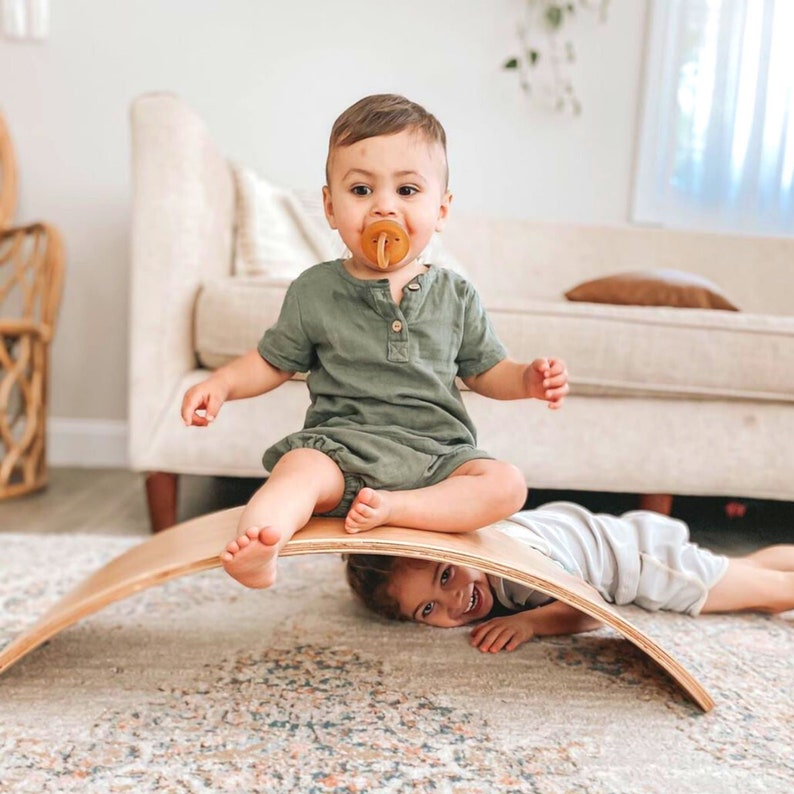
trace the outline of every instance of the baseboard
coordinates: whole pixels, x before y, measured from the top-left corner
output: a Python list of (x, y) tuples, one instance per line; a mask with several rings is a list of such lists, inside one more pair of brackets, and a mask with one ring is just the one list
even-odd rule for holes
[(50, 466), (72, 466), (90, 468), (128, 468), (127, 431), (127, 422), (122, 420), (105, 420), (61, 418), (55, 417), (48, 421), (48, 461)]

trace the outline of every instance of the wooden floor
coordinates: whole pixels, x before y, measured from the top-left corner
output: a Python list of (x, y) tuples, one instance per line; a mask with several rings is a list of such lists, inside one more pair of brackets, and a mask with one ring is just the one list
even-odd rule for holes
[[(46, 489), (30, 496), (0, 501), (0, 532), (75, 533), (147, 536), (149, 532), (143, 475), (120, 469), (55, 468), (50, 470), (50, 484)], [(730, 519), (724, 514), (725, 499), (700, 499), (692, 497), (680, 497), (675, 500), (674, 515), (690, 523), (693, 539), (709, 548), (733, 554), (741, 554), (770, 543), (794, 543), (794, 503), (746, 501), (747, 515), (741, 519)], [(179, 495), (179, 521), (214, 511), (244, 504), (261, 482), (253, 479), (181, 476)], [(595, 511), (620, 513), (637, 507), (634, 495), (532, 491), (527, 506), (533, 507), (546, 501), (565, 499), (578, 502)]]
[[(144, 487), (144, 475), (126, 470), (110, 469), (55, 468), (50, 470), (50, 481), (47, 488), (29, 496), (0, 501), (0, 531), (47, 533), (88, 533), (120, 535), (149, 535), (149, 524)], [(183, 521), (207, 512), (244, 504), (258, 484), (254, 480), (189, 476), (182, 476), (179, 482), (179, 520)]]

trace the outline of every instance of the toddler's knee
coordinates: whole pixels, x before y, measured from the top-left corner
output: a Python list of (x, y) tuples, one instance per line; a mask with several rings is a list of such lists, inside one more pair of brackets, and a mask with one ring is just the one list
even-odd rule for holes
[(286, 451), (279, 460), (279, 464), (284, 464), (303, 465), (314, 460), (319, 460), (320, 456), (327, 457), (323, 452), (310, 447), (298, 447)]
[(501, 463), (498, 473), (500, 491), (503, 495), (505, 510), (510, 514), (521, 510), (526, 501), (527, 495), (527, 486), (523, 474), (516, 466), (506, 463)]

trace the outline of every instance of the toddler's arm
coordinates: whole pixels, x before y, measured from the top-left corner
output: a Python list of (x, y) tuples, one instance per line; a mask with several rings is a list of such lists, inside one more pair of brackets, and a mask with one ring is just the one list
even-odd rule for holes
[(556, 409), (560, 407), (569, 391), (567, 368), (561, 359), (549, 358), (539, 358), (527, 365), (506, 358), (481, 374), (463, 379), (465, 383), (471, 390), (494, 399), (507, 400), (527, 398), (534, 398), (547, 401), (549, 408)]
[(512, 651), (535, 636), (565, 635), (589, 631), (598, 628), (601, 624), (598, 620), (560, 601), (555, 601), (550, 604), (502, 617), (494, 618), (477, 625), (472, 631), (470, 641), (473, 646), (478, 646), (481, 651), (495, 653), (501, 650)]
[[(293, 373), (277, 369), (264, 359), (257, 350), (252, 350), (214, 371), (210, 377), (189, 389), (184, 395), (181, 408), (181, 416), (187, 426), (206, 426), (214, 420), (225, 400), (239, 399), (261, 395), (278, 387), (291, 377)], [(205, 415), (197, 414), (199, 410), (205, 411)]]

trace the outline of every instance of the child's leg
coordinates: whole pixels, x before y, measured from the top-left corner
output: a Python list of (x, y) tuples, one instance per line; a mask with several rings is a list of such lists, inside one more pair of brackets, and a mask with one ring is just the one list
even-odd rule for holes
[(746, 556), (744, 559), (761, 567), (781, 571), (794, 571), (794, 545), (790, 544), (781, 544), (766, 547), (758, 550)]
[(276, 559), (279, 552), (297, 530), (304, 526), (314, 512), (324, 512), (334, 509), (341, 499), (344, 491), (344, 477), (338, 466), (326, 454), (314, 449), (296, 449), (287, 453), (279, 460), (265, 484), (253, 495), (245, 508), (238, 525), (239, 537), (230, 543), (220, 556), (227, 573), (248, 587), (263, 588), (271, 586), (276, 579)]
[(763, 549), (748, 556), (730, 560), (725, 574), (710, 591), (701, 612), (761, 611), (775, 614), (794, 609), (794, 546), (779, 546)]
[(445, 480), (432, 486), (408, 491), (387, 491), (364, 488), (358, 494), (345, 520), (345, 529), (350, 532), (365, 531), (388, 523), (404, 527), (449, 532), (465, 532), (477, 529), (504, 518), (521, 509), (526, 499), (527, 488), (521, 472), (510, 464), (490, 459), (475, 459), (462, 464)]

